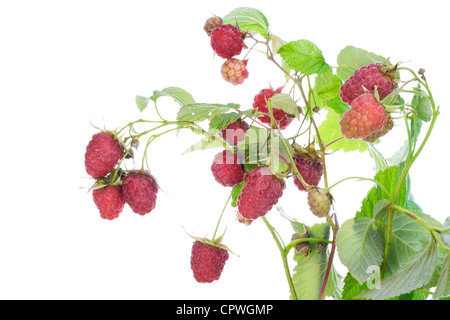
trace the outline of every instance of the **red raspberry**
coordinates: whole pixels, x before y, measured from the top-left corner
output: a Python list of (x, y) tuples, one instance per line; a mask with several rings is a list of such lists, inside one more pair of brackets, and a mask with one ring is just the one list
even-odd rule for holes
[(112, 220), (118, 218), (123, 209), (125, 205), (125, 201), (121, 187), (109, 185), (109, 186), (102, 188), (93, 190), (93, 198), (94, 202), (99, 210), (101, 218), (108, 220)]
[[(274, 95), (282, 92), (282, 86), (275, 91), (271, 88), (267, 89), (263, 89), (254, 97), (253, 108), (258, 110), (259, 112), (267, 114), (257, 118), (262, 122), (271, 125), (270, 111), (267, 105), (267, 101)], [(273, 113), (276, 127), (279, 127), (281, 130), (286, 128), (290, 124), (292, 120), (283, 110), (273, 108)]]
[(109, 132), (100, 132), (94, 135), (86, 148), (85, 159), (85, 167), (88, 174), (95, 178), (103, 177), (112, 172), (117, 164), (123, 156), (124, 152), (117, 139), (115, 139), (113, 134)]
[(388, 120), (385, 126), (379, 131), (371, 134), (365, 138), (363, 140), (367, 142), (372, 143), (376, 141), (381, 137), (385, 135), (393, 128), (394, 124), (393, 119), (389, 116)]
[(221, 73), (223, 78), (228, 82), (234, 85), (243, 84), (244, 80), (248, 78), (248, 72), (246, 67), (248, 60), (239, 60), (234, 58), (230, 58), (224, 62), (221, 68)]
[(285, 182), (272, 175), (269, 169), (262, 167), (255, 167), (246, 175), (244, 185), (240, 194), (238, 197), (237, 203), (239, 214), (245, 219), (250, 220), (254, 220), (268, 213), (272, 207), (276, 204), (282, 195), (285, 188)]
[(123, 179), (122, 186), (123, 192), (125, 200), (134, 212), (140, 215), (144, 215), (150, 212), (155, 208), (158, 190), (158, 186), (156, 182), (153, 177), (149, 174), (143, 171), (132, 171)]
[(351, 104), (351, 108), (344, 113), (340, 121), (340, 125), (341, 131), (345, 138), (350, 139), (364, 139), (372, 134), (381, 130), (386, 124), (389, 117), (385, 109), (376, 99), (371, 93), (365, 93), (354, 100)]
[(240, 54), (244, 46), (243, 37), (241, 32), (238, 27), (236, 27), (230, 24), (226, 24), (217, 27), (213, 29), (211, 34), (210, 41), (212, 47), (216, 54), (225, 59), (228, 59)]
[(229, 257), (227, 250), (218, 246), (215, 246), (211, 244), (207, 244), (197, 240), (194, 242), (191, 253), (191, 268), (193, 272), (195, 278), (197, 282), (202, 283), (210, 283), (214, 281), (219, 279), (224, 268), (225, 264)]
[(340, 96), (343, 102), (351, 104), (354, 99), (365, 93), (364, 87), (373, 94), (376, 86), (381, 101), (394, 90), (393, 75), (384, 71), (387, 68), (382, 64), (370, 64), (370, 65), (361, 67), (360, 69), (355, 71), (353, 75), (340, 87)]
[[(323, 172), (323, 167), (320, 161), (316, 161), (310, 160), (301, 156), (297, 156), (293, 158), (296, 166), (299, 172), (307, 184), (313, 186), (317, 186), (321, 179)], [(298, 189), (302, 191), (306, 191), (306, 188), (296, 175), (294, 175), (294, 182)]]
[(214, 16), (208, 19), (207, 19), (204, 25), (204, 29), (208, 36), (211, 36), (212, 30), (217, 27), (223, 24), (223, 20), (219, 17), (218, 16)]
[(234, 122), (230, 123), (227, 127), (220, 132), (219, 135), (231, 145), (234, 146), (236, 145), (245, 138), (245, 135), (249, 128), (248, 124), (245, 122), (239, 119)]
[(214, 177), (217, 182), (224, 186), (229, 187), (233, 187), (243, 181), (244, 173), (241, 167), (238, 163), (238, 159), (236, 154), (228, 150), (223, 151), (215, 155), (211, 169)]

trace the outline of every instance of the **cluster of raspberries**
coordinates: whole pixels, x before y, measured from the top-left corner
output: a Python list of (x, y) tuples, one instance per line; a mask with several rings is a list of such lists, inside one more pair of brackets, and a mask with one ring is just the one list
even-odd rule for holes
[(382, 100), (392, 93), (396, 85), (395, 72), (397, 67), (388, 67), (383, 63), (375, 63), (362, 67), (354, 72), (354, 74), (340, 87), (340, 96), (343, 102), (347, 103), (351, 108), (344, 113), (340, 121), (340, 126), (343, 136), (348, 139), (361, 139), (369, 143), (373, 143), (392, 129), (394, 124), (390, 114), (380, 102)]
[(239, 27), (229, 24), (223, 24), (223, 21), (220, 17), (214, 16), (205, 21), (204, 30), (210, 38), (211, 47), (218, 56), (226, 60), (221, 67), (221, 74), (224, 79), (234, 85), (242, 84), (248, 77), (248, 73), (247, 66), (248, 60), (241, 60), (233, 58), (241, 53), (243, 48), (246, 48), (244, 41), (246, 34), (239, 29)]
[(92, 193), (94, 202), (99, 210), (101, 218), (108, 220), (117, 219), (124, 208), (125, 204), (128, 204), (134, 212), (140, 215), (144, 215), (150, 212), (155, 208), (158, 186), (154, 177), (144, 170), (134, 170), (123, 173), (118, 167), (119, 162), (127, 155), (124, 149), (114, 132), (105, 131), (94, 134), (86, 148), (85, 159), (85, 165), (86, 171), (90, 176), (96, 180)]

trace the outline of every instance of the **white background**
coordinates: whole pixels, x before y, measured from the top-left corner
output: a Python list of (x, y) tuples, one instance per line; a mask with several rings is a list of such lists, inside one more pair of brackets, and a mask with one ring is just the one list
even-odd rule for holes
[[(411, 170), (412, 191), (425, 212), (443, 222), (448, 214), (447, 130), (449, 121), (448, 72), (448, 17), (443, 1), (284, 1), (2, 1), (0, 5), (0, 126), (2, 142), (1, 160), (0, 257), (0, 299), (287, 299), (289, 293), (279, 253), (263, 221), (257, 221), (249, 227), (236, 223), (234, 210), (230, 207), (226, 211), (219, 231), (227, 230), (224, 241), (239, 257), (231, 254), (220, 280), (210, 284), (196, 284), (190, 269), (190, 253), (192, 240), (183, 229), (192, 234), (211, 237), (229, 190), (215, 183), (210, 172), (211, 160), (217, 150), (202, 151), (181, 156), (182, 151), (200, 138), (191, 133), (167, 135), (152, 144), (149, 150), (149, 165), (164, 191), (159, 193), (156, 210), (144, 217), (135, 214), (127, 207), (116, 221), (101, 220), (87, 188), (93, 183), (84, 170), (84, 154), (87, 143), (96, 131), (89, 123), (114, 130), (138, 118), (153, 119), (155, 114), (151, 107), (141, 114), (133, 102), (136, 95), (151, 96), (152, 92), (170, 86), (180, 87), (190, 92), (198, 102), (239, 103), (243, 109), (250, 108), (254, 94), (271, 84), (275, 87), (283, 84), (283, 75), (261, 55), (252, 51), (248, 67), (250, 75), (243, 86), (235, 87), (222, 80), (219, 72), (223, 59), (214, 56), (208, 38), (202, 29), (205, 20), (213, 14), (223, 16), (238, 6), (256, 7), (267, 16), (272, 32), (287, 41), (306, 39), (313, 41), (323, 52), (327, 63), (336, 66), (336, 55), (347, 45), (354, 45), (390, 58), (394, 62), (401, 61), (413, 69), (424, 68), (441, 113), (429, 143)], [(330, 183), (351, 175), (373, 177), (373, 162), (367, 154), (339, 152), (327, 157)], [(341, 223), (354, 216), (371, 183), (351, 181), (334, 188), (335, 208)], [(321, 222), (310, 214), (306, 205), (306, 194), (298, 192), (290, 178), (280, 205), (292, 216), (308, 224)], [(389, 157), (406, 137), (403, 130), (395, 130), (379, 146)], [(291, 235), (290, 225), (274, 210), (266, 216), (288, 242)], [(160, 98), (160, 108), (165, 117), (174, 120), (178, 106), (167, 98)], [(339, 272), (345, 276), (345, 268), (336, 261)], [(290, 267), (295, 266), (290, 255)], [(136, 166), (140, 166), (139, 153)]]

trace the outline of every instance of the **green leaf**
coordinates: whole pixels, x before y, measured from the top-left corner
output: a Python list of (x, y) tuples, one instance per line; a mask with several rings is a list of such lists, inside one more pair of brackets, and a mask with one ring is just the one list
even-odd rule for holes
[(375, 162), (375, 172), (383, 171), (387, 169), (388, 165), (387, 162), (382, 155), (375, 147), (373, 144), (367, 144), (368, 146), (369, 153), (374, 160)]
[(299, 112), (296, 104), (289, 94), (283, 93), (277, 93), (270, 98), (269, 98), (268, 102), (272, 104), (272, 108), (282, 110), (288, 114), (298, 116)]
[(277, 209), (282, 217), (289, 221), (295, 233), (298, 233), (302, 234), (307, 232), (306, 225), (302, 224), (304, 223), (298, 222), (295, 218), (291, 218), (284, 210), (281, 206), (277, 206)]
[[(427, 287), (436, 287), (433, 299), (442, 299), (450, 297), (450, 262), (449, 256), (440, 245), (438, 249), (436, 268), (434, 274), (433, 272), (432, 280)], [(445, 246), (450, 247), (450, 230), (440, 233), (440, 237), (443, 242)], [(446, 229), (450, 228), (450, 217), (447, 218), (441, 228)]]
[(316, 92), (317, 98), (320, 100), (325, 100), (327, 101), (335, 98), (339, 95), (339, 91), (341, 84), (339, 83), (333, 82), (321, 88), (317, 91)]
[(139, 110), (142, 112), (147, 106), (150, 99), (146, 97), (140, 96), (136, 96), (135, 99), (137, 105)]
[(277, 36), (273, 35), (271, 35), (270, 39), (272, 47), (272, 52), (273, 54), (277, 54), (279, 49), (282, 48), (280, 47), (286, 43), (286, 42), (282, 40), (282, 39)]
[[(281, 157), (282, 155), (285, 159), (289, 158), (288, 154), (294, 154), (294, 149), (285, 138), (275, 135), (270, 139), (268, 144), (269, 148), (267, 151), (270, 155), (269, 165), (273, 173), (282, 174), (288, 171), (290, 167), (290, 165), (284, 161)], [(286, 151), (285, 144), (288, 148)]]
[[(441, 234), (442, 241), (444, 242), (446, 246), (450, 246), (450, 230), (448, 230), (442, 233)], [(450, 227), (450, 217), (447, 217), (444, 223), (442, 228), (447, 229), (449, 229)]]
[(388, 299), (391, 300), (426, 300), (428, 296), (428, 294), (419, 291), (415, 291), (415, 290), (413, 291), (408, 293), (402, 294), (396, 297)]
[[(289, 165), (280, 157), (280, 154), (288, 160), (288, 153), (292, 154), (294, 151), (290, 143), (282, 137), (275, 134), (272, 138), (270, 130), (251, 126), (247, 131), (244, 140), (240, 141), (237, 146), (239, 150), (245, 153), (246, 158), (244, 162), (256, 165), (257, 164), (270, 167), (271, 170), (275, 173), (282, 173), (289, 169)], [(288, 149), (286, 149), (284, 145), (285, 143)]]
[(344, 286), (342, 296), (342, 300), (352, 300), (363, 291), (368, 289), (367, 284), (365, 283), (361, 285), (352, 275), (349, 271), (344, 280)]
[(220, 113), (216, 115), (211, 119), (210, 124), (210, 131), (215, 130), (220, 131), (226, 128), (229, 124), (234, 122), (240, 117), (239, 113), (233, 112), (231, 113)]
[(239, 108), (239, 105), (233, 104), (221, 105), (223, 104), (194, 103), (196, 104), (191, 104), (181, 107), (179, 111), (177, 116), (177, 120), (181, 121), (200, 122), (210, 117), (212, 117), (219, 113), (225, 113), (231, 110), (235, 110)]
[(163, 96), (170, 97), (181, 106), (183, 106), (196, 103), (195, 102), (195, 101), (191, 94), (190, 94), (186, 91), (183, 89), (176, 87), (168, 87), (160, 91), (154, 91), (152, 97), (149, 98), (155, 102), (158, 98)]
[[(422, 241), (430, 241), (430, 234), (422, 225), (415, 220), (400, 212), (394, 212), (393, 217), (390, 249), (387, 263), (386, 274), (390, 275), (396, 273), (400, 270), (419, 254), (422, 248)], [(371, 189), (363, 200), (361, 209), (356, 215), (357, 218), (365, 217), (373, 219), (375, 213), (379, 212), (376, 219), (381, 221), (384, 216), (383, 211), (377, 206), (383, 206), (381, 200), (385, 199), (386, 204), (389, 197), (378, 185)], [(439, 227), (439, 222), (429, 216), (422, 213), (419, 206), (414, 203), (412, 194), (410, 192), (410, 180), (408, 175), (399, 193), (397, 204), (413, 212), (420, 218), (432, 226)], [(374, 179), (378, 181), (387, 191), (391, 196), (394, 192), (403, 168), (403, 164), (399, 166), (393, 166), (377, 173)], [(384, 238), (387, 232), (385, 223), (379, 223), (378, 228)]]
[(316, 105), (320, 106), (321, 108), (325, 106), (329, 100), (335, 99), (337, 102), (336, 98), (340, 99), (339, 95), (340, 91), (341, 81), (333, 74), (333, 70), (331, 68), (326, 71), (316, 76), (314, 88), (313, 88)]
[(337, 61), (339, 67), (337, 70), (337, 75), (342, 81), (346, 81), (355, 71), (362, 67), (378, 61), (384, 62), (388, 65), (392, 64), (388, 60), (383, 57), (359, 48), (352, 46), (347, 46), (338, 54)]
[(379, 232), (373, 228), (372, 219), (368, 218), (361, 218), (357, 219), (348, 219), (341, 227), (336, 238), (336, 244), (340, 260), (349, 270), (353, 277), (358, 280), (362, 285), (371, 275), (370, 268), (374, 266), (379, 267), (383, 261), (384, 247), (384, 241)]
[(244, 185), (244, 181), (242, 181), (242, 182), (232, 188), (231, 195), (232, 193), (232, 199), (231, 206), (236, 207), (237, 207), (237, 201), (240, 194)]
[(319, 74), (328, 70), (330, 66), (326, 63), (321, 50), (313, 43), (307, 40), (299, 40), (297, 41), (289, 42), (281, 47), (278, 52), (281, 56), (288, 64), (291, 68), (298, 72), (309, 75), (315, 74)]
[(356, 297), (361, 298), (377, 300), (387, 299), (398, 296), (402, 294), (408, 293), (427, 284), (430, 279), (435, 266), (436, 260), (437, 246), (436, 241), (432, 240), (420, 254), (406, 266), (402, 269), (395, 273), (382, 279), (378, 288), (374, 288), (370, 290), (365, 291)]
[(267, 38), (269, 31), (269, 23), (267, 19), (262, 12), (254, 8), (246, 7), (240, 7), (233, 10), (225, 16), (223, 18), (223, 24), (229, 24), (236, 25), (236, 21), (241, 30), (252, 32), (260, 34), (264, 37)]
[(225, 141), (217, 137), (212, 137), (211, 139), (205, 138), (204, 138), (191, 146), (185, 150), (182, 154), (183, 155), (187, 154), (188, 153), (202, 150), (218, 148), (226, 148), (227, 144)]
[[(295, 289), (299, 300), (318, 300), (326, 271), (328, 262), (328, 254), (326, 249), (320, 249), (317, 243), (310, 243), (310, 253), (306, 256), (302, 254), (295, 253), (294, 260), (298, 263), (294, 268), (294, 273), (292, 278)], [(313, 225), (308, 231), (310, 237), (320, 238), (328, 240), (329, 236), (329, 224), (324, 223)]]
[[(400, 270), (420, 253), (422, 246), (422, 241), (430, 239), (430, 234), (423, 226), (413, 219), (400, 212), (395, 212), (393, 218), (390, 250), (387, 262), (386, 275), (394, 274)], [(382, 232), (386, 233), (386, 228), (381, 227)]]
[[(318, 129), (321, 137), (325, 145), (337, 139), (342, 137), (339, 123), (341, 116), (333, 110), (328, 108), (327, 113), (325, 120), (323, 120)], [(345, 152), (356, 151), (363, 152), (367, 150), (367, 143), (359, 139), (355, 140), (344, 139), (331, 145), (327, 150), (332, 152), (336, 151), (341, 150)]]
[(441, 274), (436, 287), (433, 297), (433, 299), (440, 299), (450, 297), (450, 257), (448, 254), (445, 259), (445, 261), (441, 270)]
[(327, 107), (331, 109), (337, 113), (338, 115), (342, 116), (346, 111), (350, 109), (348, 105), (343, 102), (339, 96), (336, 97), (328, 101), (327, 102)]
[(269, 159), (270, 152), (268, 150), (268, 140), (270, 135), (270, 131), (266, 129), (252, 126), (247, 130), (244, 140), (240, 141), (237, 146), (239, 150), (245, 153), (246, 158), (245, 163), (255, 164), (259, 163), (266, 164)]
[(327, 297), (332, 297), (336, 300), (342, 300), (343, 285), (342, 278), (337, 272), (333, 265), (330, 271), (330, 273), (326, 288), (325, 287), (324, 296)]
[(386, 214), (387, 210), (391, 205), (391, 203), (390, 201), (386, 199), (381, 199), (383, 200), (379, 200), (375, 205), (373, 211), (373, 219), (378, 219), (382, 216)]
[(195, 101), (189, 93), (183, 89), (176, 87), (169, 87), (160, 91), (156, 90), (154, 91), (152, 96), (148, 98), (141, 96), (136, 96), (135, 100), (138, 107), (141, 112), (147, 107), (150, 100), (156, 101), (159, 97), (165, 96), (170, 97), (175, 101), (182, 106), (195, 103)]

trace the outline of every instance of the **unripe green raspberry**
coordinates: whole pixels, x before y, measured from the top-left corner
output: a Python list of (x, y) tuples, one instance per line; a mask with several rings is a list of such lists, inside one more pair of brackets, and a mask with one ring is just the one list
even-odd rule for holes
[(320, 218), (325, 217), (329, 214), (331, 208), (332, 198), (331, 194), (327, 191), (323, 191), (318, 188), (313, 188), (308, 191), (307, 199), (308, 203), (313, 214)]

